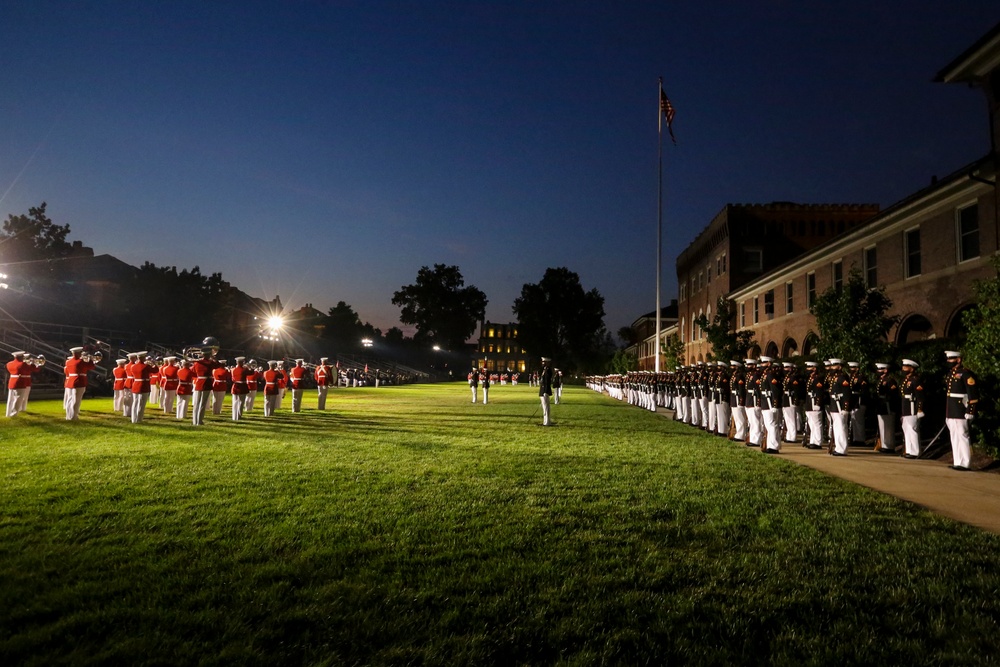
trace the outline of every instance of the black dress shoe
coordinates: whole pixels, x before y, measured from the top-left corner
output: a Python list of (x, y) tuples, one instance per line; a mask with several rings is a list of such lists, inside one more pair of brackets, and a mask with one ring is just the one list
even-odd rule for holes
[(907, 453), (903, 455), (904, 460), (905, 459), (917, 459), (918, 457), (914, 455)]
[(751, 442), (747, 442), (746, 445), (748, 447), (758, 447), (760, 446), (756, 444)]
[(767, 454), (779, 454), (780, 452), (779, 450), (775, 449), (768, 448), (763, 451)]
[(835, 451), (831, 452), (832, 457), (833, 456), (840, 457), (846, 457), (847, 455), (848, 454), (837, 452), (838, 451)]
[(880, 447), (878, 451), (881, 454), (890, 454), (894, 455), (896, 453), (894, 449)]
[(950, 465), (949, 468), (950, 468), (957, 471), (971, 471), (971, 469), (967, 467), (954, 465)]

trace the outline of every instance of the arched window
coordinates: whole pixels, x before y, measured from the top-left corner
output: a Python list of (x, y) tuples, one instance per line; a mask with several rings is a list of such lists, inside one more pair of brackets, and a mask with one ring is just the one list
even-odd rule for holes
[(931, 322), (924, 316), (920, 314), (911, 314), (903, 319), (899, 325), (897, 332), (897, 345), (901, 346), (916, 341), (928, 340), (935, 337)]

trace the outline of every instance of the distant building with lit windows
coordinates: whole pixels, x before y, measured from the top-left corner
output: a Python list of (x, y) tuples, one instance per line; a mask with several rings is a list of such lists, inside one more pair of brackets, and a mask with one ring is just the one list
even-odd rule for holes
[(530, 370), (527, 353), (520, 345), (518, 338), (518, 323), (493, 323), (486, 320), (481, 326), (477, 347), (477, 354), (474, 363), (477, 367), (499, 372), (507, 371), (516, 372), (525, 372)]

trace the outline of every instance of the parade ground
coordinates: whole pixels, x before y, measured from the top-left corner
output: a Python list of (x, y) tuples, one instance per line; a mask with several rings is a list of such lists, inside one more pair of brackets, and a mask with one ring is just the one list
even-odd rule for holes
[(542, 428), (536, 387), (493, 386), (489, 404), (472, 403), (465, 383), (397, 387), (336, 389), (322, 413), (311, 395), (298, 415), (285, 408), (266, 420), (259, 409), (235, 423), (225, 409), (198, 428), (148, 407), (144, 423), (132, 424), (112, 411), (111, 398), (85, 398), (79, 422), (65, 422), (60, 400), (30, 401), (28, 411), (0, 425), (0, 660), (11, 665), (106, 664), (155, 665), (524, 664), (987, 664), (1000, 654), (1000, 536), (996, 532), (998, 474), (951, 472), (943, 462), (906, 460), (856, 450), (841, 459), (789, 445), (775, 457), (574, 386), (553, 409), (554, 427)]

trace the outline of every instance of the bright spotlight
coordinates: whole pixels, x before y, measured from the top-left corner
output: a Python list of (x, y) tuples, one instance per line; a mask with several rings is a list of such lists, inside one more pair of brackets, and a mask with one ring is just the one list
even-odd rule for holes
[(280, 316), (272, 316), (268, 318), (267, 324), (270, 329), (275, 330), (282, 328), (283, 324), (283, 318)]
[(361, 342), (364, 347), (372, 347), (373, 343), (372, 339), (368, 338), (364, 338)]

